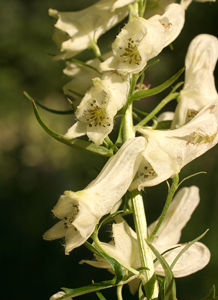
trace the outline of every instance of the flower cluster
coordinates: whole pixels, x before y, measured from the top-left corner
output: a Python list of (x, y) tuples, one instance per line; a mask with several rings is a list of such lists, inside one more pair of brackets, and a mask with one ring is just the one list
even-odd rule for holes
[[(113, 155), (109, 159), (100, 173), (85, 189), (76, 192), (65, 191), (51, 211), (60, 221), (45, 233), (43, 237), (46, 241), (65, 237), (65, 254), (69, 254), (73, 249), (82, 245), (91, 237), (94, 241), (91, 248), (95, 254), (95, 260), (83, 262), (99, 268), (105, 268), (116, 274), (116, 271), (108, 257), (119, 263), (124, 271), (123, 283), (129, 283), (131, 292), (135, 293), (141, 281), (144, 286), (146, 296), (152, 294), (151, 299), (158, 299), (158, 285), (156, 281), (150, 291), (146, 284), (156, 275), (165, 276), (166, 269), (156, 253), (152, 254), (152, 245), (162, 256), (168, 265), (174, 277), (184, 277), (205, 267), (210, 259), (210, 252), (205, 245), (197, 241), (188, 248), (179, 242), (182, 230), (188, 221), (199, 202), (199, 189), (195, 186), (181, 189), (176, 195), (171, 203), (166, 202), (167, 211), (164, 218), (161, 217), (147, 228), (141, 192), (146, 187), (154, 186), (170, 178), (176, 178), (183, 167), (213, 147), (218, 143), (218, 96), (214, 82), (213, 73), (218, 57), (218, 39), (208, 34), (201, 34), (194, 38), (189, 47), (185, 61), (185, 82), (182, 91), (175, 93), (176, 87), (169, 95), (170, 99), (177, 99), (178, 103), (175, 112), (168, 112), (157, 119), (157, 121), (171, 119), (171, 123), (165, 130), (154, 127), (145, 126), (146, 122), (140, 122), (134, 125), (132, 111), (135, 99), (146, 97), (150, 87), (143, 88), (143, 78), (148, 61), (156, 56), (179, 36), (185, 21), (185, 10), (192, 1), (182, 0), (180, 4), (164, 1), (157, 7), (158, 13), (153, 14), (155, 4), (153, 0), (148, 1), (148, 9), (145, 10), (145, 0), (101, 0), (84, 10), (76, 12), (59, 12), (50, 8), (49, 14), (57, 18), (55, 39), (62, 52), (54, 58), (67, 60), (64, 73), (72, 78), (64, 87), (64, 93), (74, 98), (75, 114), (75, 122), (63, 136), (56, 138), (71, 146), (76, 142), (78, 137), (87, 136), (89, 143), (83, 145), (84, 150), (91, 145), (97, 153), (104, 149), (110, 150)], [(102, 55), (97, 43), (100, 36), (124, 19), (129, 13), (129, 20), (120, 31), (112, 44), (112, 51)], [(96, 237), (100, 220), (111, 213), (113, 241), (107, 243), (100, 242)], [(94, 51), (96, 57), (84, 63), (72, 58), (88, 47)], [(121, 118), (117, 141), (114, 143), (108, 138), (114, 127), (114, 120), (118, 113)], [(127, 213), (132, 213), (134, 217), (136, 232), (131, 228), (123, 217)], [(64, 296), (70, 299), (73, 294), (58, 292), (49, 299), (53, 300)], [(151, 238), (149, 247), (149, 240), (154, 231), (156, 235)], [(123, 210), (117, 212), (121, 204)], [(173, 197), (169, 190), (168, 197)]]

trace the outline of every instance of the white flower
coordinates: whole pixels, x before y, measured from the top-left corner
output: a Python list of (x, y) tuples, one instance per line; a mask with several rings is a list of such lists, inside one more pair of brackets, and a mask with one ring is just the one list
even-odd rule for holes
[[(179, 245), (181, 246), (170, 251), (163, 255), (169, 265), (172, 263), (175, 258), (179, 253), (187, 244), (178, 244), (181, 236), (181, 232), (191, 217), (192, 214), (199, 203), (200, 200), (199, 195), (199, 190), (197, 186), (192, 186), (189, 188), (183, 188), (178, 192), (173, 200), (170, 205), (167, 213), (165, 218), (157, 232), (156, 237), (152, 243), (159, 253), (162, 253), (169, 249), (176, 247)], [(181, 256), (172, 270), (175, 277), (183, 277), (191, 274), (198, 271), (205, 267), (208, 263), (210, 259), (210, 252), (208, 248), (203, 244), (199, 242), (196, 242)], [(155, 270), (156, 274), (164, 276), (164, 271), (162, 267), (158, 261), (155, 264)], [(156, 225), (158, 220), (149, 226), (148, 231), (149, 235), (151, 234)]]
[[(199, 189), (194, 186), (188, 188), (184, 188), (179, 191), (170, 205), (164, 220), (161, 225), (152, 244), (161, 254), (169, 249), (176, 248), (164, 254), (164, 257), (169, 265), (171, 264), (177, 255), (185, 246), (185, 244), (178, 244), (182, 230), (185, 226), (199, 202)], [(132, 230), (124, 220), (121, 218), (120, 223), (114, 224), (112, 225), (113, 237), (113, 241), (108, 244), (106, 243), (101, 243), (105, 250), (118, 260), (135, 269), (141, 267), (138, 245), (136, 233)], [(210, 259), (210, 253), (207, 247), (203, 244), (199, 242), (195, 242), (179, 259), (172, 270), (175, 277), (184, 277), (198, 271), (206, 266)], [(111, 270), (109, 265), (105, 260), (98, 256), (95, 256), (97, 260), (91, 261), (81, 261), (99, 268), (106, 268)], [(164, 276), (164, 271), (158, 260), (155, 264), (155, 273)], [(137, 289), (139, 281), (130, 281), (130, 289), (132, 293), (135, 293)], [(148, 227), (149, 234), (151, 234), (158, 220)]]
[[(95, 71), (99, 69), (100, 62), (99, 59), (95, 58), (90, 60), (86, 62), (86, 65), (75, 63), (77, 62), (66, 61), (66, 68), (63, 70), (64, 74), (65, 74), (73, 78), (71, 81), (66, 84), (63, 88), (64, 94), (70, 95), (74, 97), (74, 99), (79, 99), (81, 98), (72, 92), (75, 92), (84, 95), (88, 89), (90, 89), (92, 85), (93, 84), (92, 79), (98, 75), (100, 74)], [(111, 54), (111, 52), (109, 52), (102, 55), (102, 59), (107, 59)]]
[[(185, 9), (187, 9), (190, 4), (191, 4), (192, 0), (181, 0), (180, 5)], [(214, 2), (217, 0), (195, 0), (198, 2), (203, 2), (201, 3), (208, 2)]]
[(161, 52), (163, 48), (170, 44), (179, 34), (184, 24), (184, 9), (178, 4), (172, 4), (167, 7), (165, 12), (162, 16), (156, 15), (147, 20), (136, 15), (137, 14), (132, 14), (132, 21), (126, 24), (117, 37), (112, 45), (113, 56), (108, 59), (104, 62), (100, 64), (100, 68), (102, 71), (115, 70), (122, 74), (132, 73), (134, 74), (139, 72), (144, 69), (148, 60), (156, 56)]
[(175, 116), (172, 124), (172, 128), (178, 128), (182, 126), (192, 119), (201, 109), (218, 96), (215, 86), (213, 74), (218, 57), (218, 39), (214, 36), (207, 34), (200, 34), (193, 39), (188, 49), (185, 62), (186, 68), (185, 78), (185, 82), (184, 87), (178, 99), (178, 105), (176, 109)]
[(124, 195), (136, 173), (142, 158), (141, 153), (145, 146), (145, 141), (143, 137), (140, 137), (126, 141), (116, 154), (110, 158), (96, 179), (83, 190), (78, 192), (66, 191), (60, 198), (58, 202), (52, 211), (55, 216), (61, 220), (44, 234), (43, 238), (46, 240), (52, 240), (65, 237), (66, 244), (65, 247), (65, 254), (67, 254), (75, 248), (83, 244), (90, 236), (93, 232), (101, 217), (111, 212), (116, 211), (121, 201), (122, 196)]
[(75, 114), (78, 120), (68, 131), (65, 135), (65, 138), (70, 139), (81, 136), (86, 134), (96, 145), (100, 145), (103, 141), (113, 129), (113, 119), (117, 112), (117, 111), (121, 109), (126, 102), (129, 90), (129, 83), (128, 76), (124, 76), (119, 74), (115, 72), (105, 72), (101, 79), (97, 77), (93, 79), (94, 88), (93, 86), (85, 95), (77, 109)]
[[(62, 291), (61, 291), (57, 293), (52, 296), (51, 296), (49, 300), (56, 300), (64, 296), (66, 293)], [(67, 300), (72, 300), (72, 297), (66, 297), (68, 298), (64, 298)]]
[(210, 149), (218, 143), (218, 98), (203, 108), (190, 122), (178, 129), (172, 130), (155, 130), (137, 127), (137, 130), (143, 134), (147, 140), (147, 145), (143, 153), (144, 159), (141, 164), (139, 170), (139, 177), (133, 181), (130, 187), (130, 191), (138, 188), (140, 190), (147, 186), (154, 186), (166, 180), (172, 176), (180, 172), (181, 168)]
[(93, 47), (93, 43), (96, 43), (99, 37), (122, 20), (127, 16), (128, 12), (128, 8), (124, 7), (112, 12), (109, 10), (104, 8), (104, 5), (102, 7), (98, 7), (99, 4), (104, 4), (104, 0), (102, 0), (97, 3), (82, 10), (74, 12), (58, 12), (57, 10), (49, 9), (49, 15), (59, 19), (55, 25), (56, 28), (62, 32), (57, 34), (64, 36), (61, 41), (61, 52), (64, 52), (56, 57), (58, 59), (66, 59), (74, 56), (85, 49)]

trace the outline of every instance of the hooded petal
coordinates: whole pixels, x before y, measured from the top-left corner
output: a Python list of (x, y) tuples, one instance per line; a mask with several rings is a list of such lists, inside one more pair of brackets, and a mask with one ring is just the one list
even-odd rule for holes
[[(74, 56), (83, 50), (91, 47), (92, 43), (97, 41), (99, 37), (126, 17), (128, 13), (128, 8), (124, 7), (112, 12), (104, 7), (105, 0), (102, 0), (82, 10), (74, 12), (59, 12), (50, 8), (49, 14), (54, 17), (59, 18), (55, 26), (58, 29), (68, 34), (68, 39), (64, 41), (61, 46), (61, 51), (65, 53), (57, 56), (56, 59), (66, 59)], [(99, 4), (103, 4), (100, 8)]]
[(145, 147), (146, 140), (142, 137), (127, 140), (115, 155), (109, 159), (102, 171), (94, 181), (83, 190), (76, 192), (66, 191), (65, 195), (61, 196), (58, 202), (52, 211), (61, 221), (55, 225), (44, 234), (43, 238), (47, 240), (51, 240), (65, 236), (66, 245), (65, 246), (65, 254), (69, 254), (70, 251), (84, 243), (90, 236), (101, 217), (111, 212), (120, 200), (127, 190), (136, 173), (142, 158), (141, 153)]
[(216, 89), (213, 75), (215, 67), (218, 57), (218, 39), (214, 36), (207, 34), (202, 34), (195, 37), (192, 41), (188, 49), (185, 62), (186, 68), (185, 78), (185, 82), (184, 87), (178, 99), (178, 105), (176, 109), (175, 116), (172, 124), (172, 128), (178, 128), (182, 126), (192, 119), (201, 109), (217, 97), (217, 93)]
[(171, 4), (166, 9), (165, 13), (161, 16), (157, 15), (147, 20), (132, 13), (132, 21), (126, 24), (117, 37), (112, 46), (114, 56), (111, 57), (104, 62), (100, 64), (100, 68), (102, 71), (115, 70), (122, 74), (137, 73), (144, 69), (148, 60), (158, 55), (162, 50), (165, 47), (177, 37), (181, 30), (184, 24), (184, 11), (179, 4)]
[(145, 135), (148, 143), (143, 153), (144, 160), (142, 162), (139, 169), (139, 176), (130, 186), (129, 190), (133, 190), (137, 188), (140, 190), (146, 186), (154, 186), (166, 180), (170, 177), (180, 172), (181, 168), (216, 145), (218, 141), (218, 97), (198, 113), (197, 116), (188, 123), (178, 129), (172, 130), (154, 130), (142, 128), (138, 128), (138, 131)]
[[(166, 215), (160, 227), (157, 232), (154, 242), (154, 244), (162, 245), (166, 245), (175, 244), (179, 242), (182, 230), (190, 219), (192, 214), (199, 203), (200, 200), (198, 187), (194, 186), (188, 188), (182, 188), (176, 195), (170, 205)], [(150, 236), (155, 227), (158, 221), (158, 219), (148, 227), (148, 232)]]
[(93, 81), (94, 86), (87, 92), (82, 100), (80, 105), (77, 107), (76, 116), (79, 121), (74, 124), (68, 131), (65, 135), (65, 138), (70, 139), (86, 134), (96, 145), (100, 145), (103, 141), (106, 136), (112, 131), (113, 127), (113, 119), (116, 114), (123, 106), (126, 103), (129, 89), (129, 83), (128, 76), (123, 76), (117, 73), (110, 72), (106, 72), (102, 77), (102, 79), (98, 78), (94, 78)]

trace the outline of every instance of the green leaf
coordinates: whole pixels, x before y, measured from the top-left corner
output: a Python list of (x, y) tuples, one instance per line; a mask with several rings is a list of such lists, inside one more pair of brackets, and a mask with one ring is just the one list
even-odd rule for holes
[(217, 300), (218, 298), (218, 297), (215, 297), (215, 285), (213, 285), (209, 293), (209, 294), (205, 297), (200, 300), (215, 300), (213, 299)]
[[(74, 110), (61, 111), (55, 110), (48, 108), (45, 106), (36, 101), (35, 102), (36, 104), (45, 110), (51, 112), (51, 113), (60, 114), (73, 114), (74, 112)], [(24, 91), (25, 92), (23, 92), (26, 97), (31, 101), (34, 101), (30, 95)]]
[(172, 263), (170, 267), (171, 267), (172, 270), (173, 268), (174, 267), (176, 263), (184, 252), (188, 250), (193, 244), (201, 239), (208, 231), (207, 229), (204, 233), (192, 241), (187, 244), (179, 253), (175, 258)]
[(156, 129), (160, 130), (161, 128), (163, 130), (170, 129), (172, 122), (171, 120), (167, 120), (159, 122), (156, 128)]
[(184, 67), (180, 70), (168, 80), (166, 81), (162, 84), (152, 89), (146, 90), (142, 90), (134, 92), (130, 99), (130, 103), (137, 100), (151, 96), (152, 96), (159, 93), (163, 91), (174, 83), (184, 71), (185, 69), (185, 67)]
[(94, 70), (99, 74), (101, 75), (102, 73), (96, 68), (80, 60), (74, 58), (70, 58), (69, 60), (78, 64), (80, 64), (86, 67)]
[(103, 281), (98, 283), (94, 283), (87, 286), (82, 287), (73, 289), (66, 288), (62, 288), (66, 294), (60, 298), (58, 299), (64, 299), (68, 297), (75, 297), (93, 292), (97, 292), (99, 297), (100, 294), (102, 298), (98, 297), (102, 300), (106, 299), (98, 292), (101, 290), (116, 286), (123, 278), (123, 273), (122, 268), (118, 262), (112, 258), (101, 252), (93, 246), (88, 242), (86, 241), (84, 245), (92, 252), (102, 257), (109, 263), (115, 274), (115, 275), (112, 279), (112, 280)]
[(100, 293), (102, 292), (96, 292), (97, 295), (100, 300), (106, 300), (106, 298)]
[(109, 263), (111, 267), (115, 274), (115, 277), (111, 280), (114, 281), (114, 285), (118, 284), (123, 278), (123, 273), (121, 265), (114, 259), (102, 252), (101, 252), (96, 248), (88, 242), (86, 241), (84, 245), (91, 251), (95, 254), (102, 257), (103, 258)]
[(108, 149), (104, 147), (100, 146), (96, 146), (94, 143), (78, 139), (74, 139), (70, 140), (64, 138), (64, 136), (52, 130), (45, 124), (40, 115), (34, 100), (31, 98), (35, 115), (38, 122), (45, 131), (52, 137), (60, 142), (61, 142), (75, 149), (87, 152), (96, 154), (107, 157), (111, 157), (113, 155), (113, 151), (112, 149)]
[(155, 255), (162, 266), (164, 270), (165, 274), (165, 278), (163, 282), (163, 284), (160, 291), (160, 300), (176, 300), (176, 290), (175, 279), (174, 279), (172, 271), (170, 267), (164, 258), (155, 248), (151, 243), (148, 243), (149, 246)]
[(100, 229), (102, 225), (107, 223), (113, 220), (116, 215), (117, 217), (117, 215), (122, 213), (125, 211), (121, 210), (120, 211), (116, 211), (116, 212), (107, 216), (102, 220), (98, 226), (98, 229)]

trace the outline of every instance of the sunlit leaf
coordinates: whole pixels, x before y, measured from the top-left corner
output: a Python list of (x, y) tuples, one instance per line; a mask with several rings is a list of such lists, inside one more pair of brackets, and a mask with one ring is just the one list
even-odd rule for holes
[(136, 100), (140, 100), (140, 99), (155, 95), (163, 91), (174, 83), (184, 71), (185, 69), (185, 67), (184, 67), (180, 70), (168, 80), (166, 81), (162, 84), (152, 89), (136, 91), (135, 94), (134, 92), (130, 99), (130, 103)]

